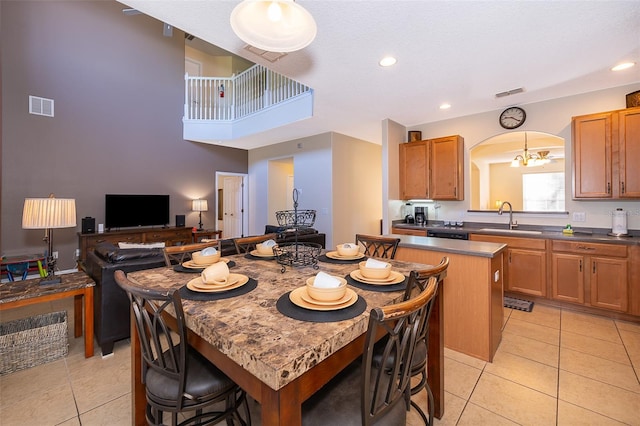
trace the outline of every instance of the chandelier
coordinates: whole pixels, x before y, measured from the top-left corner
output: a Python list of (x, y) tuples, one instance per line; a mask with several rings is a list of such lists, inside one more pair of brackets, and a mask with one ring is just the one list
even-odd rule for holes
[(527, 138), (527, 134), (525, 131), (525, 142), (524, 149), (523, 153), (515, 156), (511, 163), (511, 167), (521, 167), (519, 166), (529, 167), (541, 165), (549, 163), (551, 161), (548, 157), (549, 151), (541, 151), (532, 154), (528, 151)]
[(285, 53), (299, 50), (307, 46), (314, 40), (317, 30), (315, 21), (309, 12), (292, 0), (244, 0), (233, 9), (230, 19), (231, 27), (238, 37), (251, 46), (271, 52)]

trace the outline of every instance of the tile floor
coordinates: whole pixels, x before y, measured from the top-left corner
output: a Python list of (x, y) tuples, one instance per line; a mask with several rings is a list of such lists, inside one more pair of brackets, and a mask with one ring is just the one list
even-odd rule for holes
[[(445, 415), (435, 425), (640, 425), (640, 325), (562, 310), (537, 304), (531, 313), (505, 309), (503, 339), (493, 363), (486, 363), (449, 350), (445, 350)], [(64, 359), (0, 377), (0, 426), (81, 425), (130, 425), (130, 373), (129, 344), (126, 340), (116, 344), (114, 355), (102, 358), (99, 353), (91, 359), (84, 359), (82, 338), (74, 339), (71, 333), (69, 355)], [(0, 314), (1, 321), (57, 310), (73, 311), (70, 300), (6, 311)], [(408, 425), (420, 425), (419, 417), (412, 411), (409, 415)], [(417, 396), (423, 405), (426, 393)], [(254, 424), (259, 424), (259, 417), (253, 416)]]

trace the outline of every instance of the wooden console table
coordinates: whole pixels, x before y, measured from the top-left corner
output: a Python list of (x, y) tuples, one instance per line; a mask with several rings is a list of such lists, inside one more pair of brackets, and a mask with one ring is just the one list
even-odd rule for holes
[(80, 261), (84, 262), (88, 253), (94, 249), (99, 244), (103, 242), (110, 242), (116, 245), (120, 242), (137, 243), (152, 243), (163, 242), (168, 246), (180, 244), (188, 244), (192, 242), (192, 228), (182, 227), (175, 227), (159, 228), (137, 228), (133, 229), (86, 234), (78, 233), (80, 253)]
[(193, 239), (193, 243), (197, 243), (200, 242), (200, 239), (212, 239), (216, 238), (217, 239), (221, 239), (222, 237), (222, 231), (220, 230), (208, 230), (204, 229), (206, 230), (198, 230), (192, 231)]
[(76, 338), (81, 336), (83, 331), (83, 300), (84, 302), (84, 341), (86, 358), (92, 357), (94, 353), (93, 297), (93, 288), (96, 284), (84, 271), (68, 274), (60, 275), (62, 282), (57, 284), (47, 285), (40, 285), (40, 278), (6, 283), (0, 285), (0, 311), (70, 297), (74, 297), (74, 334)]

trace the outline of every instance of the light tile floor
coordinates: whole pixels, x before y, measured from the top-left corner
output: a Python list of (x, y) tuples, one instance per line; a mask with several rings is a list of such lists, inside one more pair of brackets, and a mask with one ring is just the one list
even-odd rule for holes
[[(488, 363), (445, 349), (445, 415), (435, 425), (640, 425), (640, 324), (612, 320), (536, 304), (531, 313), (506, 309), (502, 341), (493, 363)], [(0, 377), (0, 426), (81, 425), (130, 425), (130, 374), (129, 341), (116, 343), (114, 355), (102, 358), (99, 352), (90, 360), (83, 357), (83, 338), (75, 339), (70, 332), (70, 349), (67, 358)], [(58, 310), (73, 311), (70, 300), (1, 312), (0, 321)], [(419, 418), (413, 410), (409, 415), (408, 425), (421, 425)], [(426, 404), (425, 392), (416, 396), (420, 404)], [(253, 415), (254, 424), (259, 424), (259, 416)]]

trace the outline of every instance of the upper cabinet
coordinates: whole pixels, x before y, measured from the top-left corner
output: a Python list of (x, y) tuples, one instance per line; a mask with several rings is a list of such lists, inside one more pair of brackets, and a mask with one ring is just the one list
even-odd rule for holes
[(636, 165), (640, 162), (640, 107), (575, 117), (572, 119), (573, 184), (574, 199), (609, 199), (640, 198), (640, 171)]
[(399, 145), (399, 155), (400, 163), (399, 167), (400, 195), (403, 199), (464, 200), (463, 178), (464, 142), (462, 137), (455, 135), (446, 137), (406, 143)]

